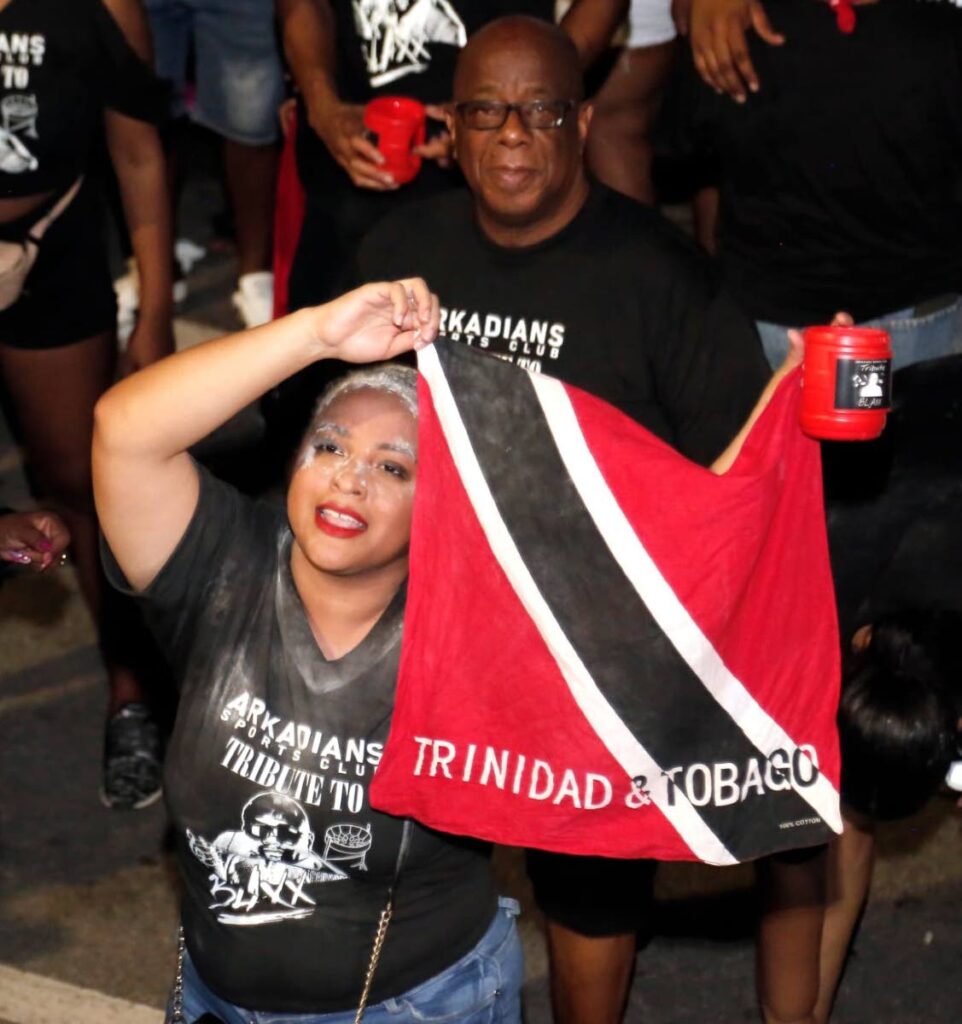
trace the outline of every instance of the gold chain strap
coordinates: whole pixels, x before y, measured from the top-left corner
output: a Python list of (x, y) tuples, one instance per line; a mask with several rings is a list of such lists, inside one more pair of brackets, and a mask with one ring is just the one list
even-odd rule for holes
[(382, 949), (390, 922), (393, 915), (393, 888), (389, 894), (387, 902), (380, 915), (363, 986), (353, 1024), (361, 1024), (368, 1000), (375, 972), (379, 962)]
[(172, 1000), (172, 1011), (171, 1024), (185, 1024), (183, 1013), (183, 996), (184, 990), (183, 975), (185, 948), (184, 931), (182, 925), (178, 931), (177, 959), (174, 986)]

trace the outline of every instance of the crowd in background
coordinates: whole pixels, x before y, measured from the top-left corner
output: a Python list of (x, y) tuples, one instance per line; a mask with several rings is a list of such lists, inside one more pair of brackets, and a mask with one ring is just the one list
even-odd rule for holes
[[(367, 281), (423, 276), (442, 301), (440, 333), (597, 393), (701, 464), (712, 465), (748, 414), (771, 372), (791, 358), (793, 330), (834, 319), (883, 328), (892, 336), (897, 405), (881, 456), (856, 464), (849, 452), (826, 448), (826, 493), (846, 667), (840, 715), (846, 830), (835, 844), (761, 866), (760, 1013), (769, 1023), (827, 1021), (846, 951), (870, 885), (873, 821), (913, 813), (936, 789), (954, 756), (962, 677), (952, 642), (962, 610), (957, 532), (960, 467), (956, 424), (962, 320), (962, 13), (948, 0), (572, 0), (307, 0), (0, 0), (0, 245), (27, 255), (26, 273), (0, 311), (0, 377), (41, 511), (0, 518), (0, 558), (45, 571), (68, 545), (98, 630), (110, 686), (102, 800), (118, 810), (146, 807), (161, 795), (164, 739), (151, 708), (150, 690), (168, 685), (156, 646), (131, 599), (108, 586), (100, 560), (90, 452), (96, 402), (112, 383), (174, 352), (173, 319), (200, 251), (174, 239), (179, 197), (191, 164), (189, 120), (220, 139), (238, 269), (233, 304), (244, 327), (263, 327), (279, 314), (316, 307)], [(561, 1024), (613, 1024), (621, 1015), (650, 887), (651, 865), (530, 855), (529, 870), (548, 922), (555, 1014)], [(266, 458), (282, 478), (310, 421), (317, 396), (345, 367), (333, 359), (261, 375)], [(429, 126), (415, 180), (399, 185), (363, 121), (367, 102), (398, 93), (424, 103)], [(469, 328), (472, 311), (510, 310), (562, 325), (559, 341), (530, 346)], [(656, 204), (664, 197), (690, 204), (691, 239), (661, 218)], [(104, 235), (118, 227), (128, 265), (111, 267)], [(867, 530), (877, 542), (871, 564), (852, 556)], [(568, 43), (522, 19), (559, 23)]]

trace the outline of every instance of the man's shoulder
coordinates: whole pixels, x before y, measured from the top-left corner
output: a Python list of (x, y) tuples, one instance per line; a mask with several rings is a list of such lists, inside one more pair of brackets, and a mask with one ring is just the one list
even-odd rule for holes
[(595, 226), (601, 225), (608, 229), (614, 240), (664, 251), (683, 259), (692, 259), (700, 263), (706, 257), (689, 236), (658, 209), (627, 196), (601, 184), (594, 184), (593, 189), (596, 193), (592, 211), (592, 219)]
[(438, 254), (443, 260), (446, 243), (453, 240), (463, 244), (473, 230), (472, 200), (467, 188), (450, 190), (438, 195), (409, 202), (385, 215), (364, 237), (359, 252), (360, 267), (365, 273), (392, 266), (400, 258), (420, 264), (431, 261), (432, 254)]
[(676, 283), (681, 280), (693, 283), (717, 283), (717, 271), (711, 258), (679, 227), (658, 210), (600, 184), (595, 183), (584, 234), (591, 239), (591, 249), (603, 254), (608, 266), (615, 264), (630, 275), (643, 275), (648, 282), (661, 279), (666, 283)]

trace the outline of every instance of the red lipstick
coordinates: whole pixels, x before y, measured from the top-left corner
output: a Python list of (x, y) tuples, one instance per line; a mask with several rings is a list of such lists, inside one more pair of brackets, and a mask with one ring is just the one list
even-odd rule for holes
[(329, 536), (346, 539), (356, 537), (365, 531), (368, 525), (365, 519), (356, 511), (330, 503), (326, 503), (317, 507), (315, 511), (315, 523), (318, 528)]

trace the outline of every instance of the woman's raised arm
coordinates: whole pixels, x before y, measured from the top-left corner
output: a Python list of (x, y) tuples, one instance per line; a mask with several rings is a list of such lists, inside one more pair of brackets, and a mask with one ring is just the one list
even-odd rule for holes
[(93, 455), (93, 475), (98, 514), (107, 541), (127, 579), (137, 590), (146, 587), (165, 563), (185, 531), (196, 506), (199, 486), (196, 470), (186, 450), (270, 388), (319, 359), (334, 358), (360, 363), (387, 359), (435, 340), (438, 323), (438, 301), (419, 278), (400, 282), (366, 285), (323, 306), (298, 312), (262, 327), (214, 340), (164, 359), (120, 382), (103, 396), (96, 407)]
[[(711, 471), (718, 475), (723, 475), (734, 463), (750, 431), (769, 403), (775, 391), (783, 378), (803, 362), (804, 344), (801, 332), (796, 330), (788, 330), (790, 345), (784, 361), (770, 379), (744, 424), (725, 450), (716, 459), (710, 466)], [(852, 326), (854, 322), (850, 314), (843, 311), (836, 313), (831, 326)]]

